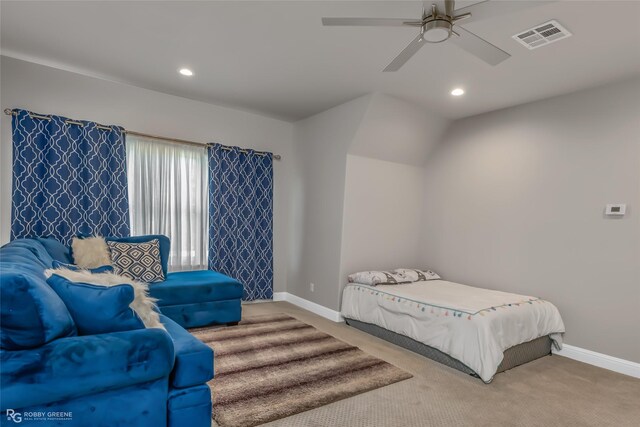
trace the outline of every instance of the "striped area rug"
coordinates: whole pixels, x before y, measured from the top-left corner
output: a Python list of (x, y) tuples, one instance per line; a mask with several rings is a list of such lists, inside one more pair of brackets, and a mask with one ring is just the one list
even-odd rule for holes
[(269, 314), (244, 319), (238, 326), (219, 328), (203, 328), (191, 330), (192, 334), (214, 349), (215, 378), (208, 383), (212, 392), (214, 420), (222, 427), (250, 427), (285, 417), (412, 377), (413, 376), (388, 363), (364, 352), (314, 328), (314, 327), (285, 314)]

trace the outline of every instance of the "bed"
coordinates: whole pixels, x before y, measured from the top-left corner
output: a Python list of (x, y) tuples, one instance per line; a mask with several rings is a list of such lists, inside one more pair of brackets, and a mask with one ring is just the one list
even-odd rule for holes
[(552, 346), (561, 349), (564, 325), (557, 308), (549, 302), (538, 298), (473, 287), (443, 280), (426, 280), (411, 283), (373, 286), (357, 283), (349, 283), (343, 291), (342, 314), (347, 324), (421, 354), (461, 371), (478, 377), (486, 383), (490, 383), (495, 374), (549, 354)]

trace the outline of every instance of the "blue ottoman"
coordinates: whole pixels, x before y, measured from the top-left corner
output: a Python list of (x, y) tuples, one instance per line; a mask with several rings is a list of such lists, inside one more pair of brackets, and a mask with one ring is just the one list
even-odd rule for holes
[(216, 324), (235, 324), (241, 320), (241, 302), (243, 287), (238, 281), (220, 273), (207, 270), (168, 273), (165, 281), (149, 285), (150, 295), (158, 300), (157, 304), (163, 314), (185, 328), (201, 327)]

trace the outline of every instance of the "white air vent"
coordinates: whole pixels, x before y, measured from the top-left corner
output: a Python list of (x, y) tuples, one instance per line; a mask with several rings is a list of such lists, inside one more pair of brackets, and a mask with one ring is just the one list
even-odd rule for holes
[(532, 50), (571, 36), (572, 34), (555, 20), (552, 20), (515, 35), (512, 38), (529, 49)]

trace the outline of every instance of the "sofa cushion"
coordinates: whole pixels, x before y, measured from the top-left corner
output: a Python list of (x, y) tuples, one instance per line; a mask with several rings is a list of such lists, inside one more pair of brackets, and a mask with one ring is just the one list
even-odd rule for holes
[(7, 244), (2, 247), (2, 261), (7, 262), (13, 262), (26, 265), (28, 264), (37, 269), (42, 270), (47, 268), (51, 268), (53, 259), (41, 243), (34, 239), (16, 239)]
[(58, 338), (76, 335), (76, 329), (71, 316), (64, 303), (52, 289), (46, 284), (43, 270), (34, 265), (25, 265), (14, 259), (16, 255), (10, 251), (2, 249), (0, 253), (2, 260), (0, 264), (0, 322), (2, 326), (0, 333), (0, 347), (9, 350), (17, 350), (38, 347)]
[(168, 273), (168, 262), (170, 251), (170, 240), (167, 236), (161, 235), (145, 235), (143, 236), (117, 237), (107, 237), (106, 241), (130, 243), (143, 243), (148, 242), (155, 239), (159, 239), (160, 251), (160, 256), (162, 265), (162, 269), (165, 276), (166, 277)]
[(217, 272), (209, 270), (174, 272), (168, 274), (165, 281), (150, 285), (150, 295), (158, 300), (158, 306), (189, 304), (199, 302), (203, 302), (234, 299), (238, 299), (242, 297), (243, 289), (242, 285), (236, 280)]
[(79, 335), (91, 335), (139, 329), (145, 328), (143, 322), (130, 307), (134, 299), (134, 288), (128, 284), (123, 284), (110, 287), (84, 283), (76, 283), (56, 274), (52, 274), (46, 281), (64, 302), (76, 325)]
[(213, 350), (209, 347), (200, 341), (172, 320), (165, 316), (161, 315), (160, 319), (174, 342), (175, 360), (175, 364), (170, 379), (171, 383), (173, 387), (182, 388), (205, 383), (213, 378)]
[[(0, 413), (0, 426), (5, 427), (149, 427), (167, 426), (167, 399), (168, 393), (166, 376), (158, 379), (122, 386), (116, 385), (103, 391), (86, 394), (82, 394), (82, 389), (71, 390), (75, 396), (51, 402), (35, 404), (27, 407), (10, 406), (14, 412), (22, 413), (22, 421), (17, 423), (7, 419), (4, 412)], [(28, 396), (51, 399), (59, 395), (59, 383), (55, 383), (55, 389), (53, 393), (42, 389), (52, 383), (41, 386), (37, 384), (32, 386), (37, 395), (27, 388)], [(210, 424), (176, 424), (177, 427), (185, 427), (210, 426)], [(70, 386), (75, 387), (78, 381), (74, 379)], [(43, 418), (37, 418), (37, 413), (45, 414)], [(30, 417), (26, 418), (24, 413), (29, 413)], [(65, 413), (69, 413), (69, 417), (65, 417)]]
[(70, 248), (66, 246), (62, 243), (54, 238), (48, 237), (39, 237), (35, 238), (45, 249), (53, 259), (53, 260), (64, 263), (69, 263), (72, 261)]
[[(0, 351), (0, 384), (2, 391), (2, 408), (21, 408), (49, 403), (148, 382), (160, 378), (168, 376), (174, 361), (174, 354), (172, 342), (166, 332), (158, 329), (137, 330), (80, 337), (72, 337), (56, 340), (37, 349), (16, 351)], [(107, 425), (107, 423), (98, 423), (92, 425)], [(51, 425), (45, 421), (42, 425)], [(137, 402), (129, 402), (131, 406)]]

